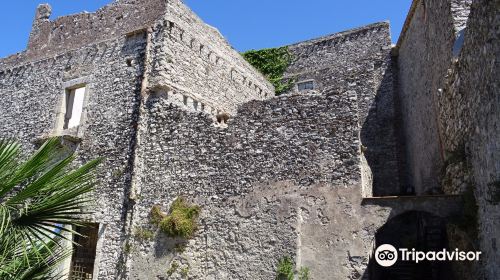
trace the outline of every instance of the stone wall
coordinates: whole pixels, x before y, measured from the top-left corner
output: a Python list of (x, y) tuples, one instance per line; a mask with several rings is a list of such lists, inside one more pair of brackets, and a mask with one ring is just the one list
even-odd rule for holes
[(39, 60), (88, 45), (118, 37), (137, 30), (146, 28), (165, 13), (166, 5), (166, 1), (162, 0), (132, 0), (122, 1), (116, 1), (100, 9), (94, 13), (87, 12), (60, 17), (54, 20), (50, 20), (51, 11), (51, 7), (47, 4), (40, 5), (36, 12), (27, 48), (26, 50), (20, 53), (3, 60), (0, 65), (15, 65), (27, 61)]
[[(288, 96), (264, 102), (255, 101), (245, 104), (230, 122), (227, 129), (216, 128), (208, 115), (181, 110), (162, 97), (150, 97), (146, 105), (147, 111), (142, 124), (143, 132), (139, 155), (145, 165), (140, 175), (141, 187), (134, 211), (134, 227), (155, 230), (148, 218), (152, 205), (159, 204), (165, 212), (170, 204), (177, 196), (184, 196), (202, 207), (202, 214), (199, 231), (194, 239), (189, 241), (185, 252), (181, 254), (171, 250), (176, 241), (158, 233), (156, 242), (150, 241), (139, 243), (133, 255), (131, 279), (151, 279), (165, 277), (165, 271), (174, 259), (190, 268), (190, 277), (209, 279), (268, 279), (273, 277), (275, 265), (280, 258), (286, 255), (294, 256), (297, 249), (299, 214), (303, 210), (318, 227), (331, 225), (332, 216), (323, 209), (330, 207), (322, 196), (311, 195), (321, 184), (325, 189), (356, 188), (359, 182), (357, 119), (355, 113), (356, 104), (349, 101), (347, 93), (328, 96)], [(297, 202), (309, 199), (309, 206)], [(319, 266), (328, 264), (320, 262), (315, 264)], [(318, 248), (317, 254), (325, 253)]]
[[(289, 46), (295, 58), (284, 77), (298, 81), (314, 80), (315, 90), (299, 93), (297, 88), (280, 97), (273, 97), (273, 87), (232, 48), (215, 29), (206, 25), (178, 0), (158, 1), (118, 0), (95, 13), (75, 15), (49, 21), (50, 8), (42, 5), (38, 11), (28, 49), (23, 53), (0, 60), (0, 138), (17, 138), (27, 151), (33, 151), (36, 142), (49, 136), (70, 134), (60, 138), (77, 151), (78, 163), (100, 156), (106, 159), (100, 170), (96, 212), (90, 219), (101, 224), (96, 271), (99, 279), (180, 279), (183, 273), (194, 279), (274, 279), (278, 260), (290, 255), (300, 267), (310, 267), (313, 279), (369, 279), (368, 265), (377, 230), (390, 219), (410, 211), (429, 212), (446, 219), (462, 207), (458, 196), (367, 198), (373, 196), (398, 195), (405, 192), (403, 144), (396, 130), (400, 111), (404, 120), (410, 179), (418, 195), (441, 188), (448, 193), (461, 193), (469, 186), (473, 186), (479, 206), (480, 244), (485, 256), (486, 279), (493, 279), (498, 273), (498, 206), (497, 195), (499, 167), (498, 126), (498, 32), (497, 1), (476, 1), (463, 48), (458, 61), (452, 60), (452, 49), (457, 31), (462, 30), (470, 1), (415, 1), (397, 49), (397, 65), (393, 65), (388, 23), (380, 23)], [(150, 223), (150, 212), (153, 205), (160, 205), (164, 212), (179, 195), (202, 207), (199, 228), (191, 240), (168, 238)], [(83, 83), (89, 88), (89, 99), (85, 107), (85, 118), (76, 135), (58, 130), (57, 121), (66, 86)], [(214, 115), (223, 112), (233, 115), (223, 127), (214, 121)], [(180, 267), (168, 275), (175, 261)], [(394, 92), (399, 86), (402, 94), (395, 96)]]
[[(463, 15), (467, 9), (458, 9), (470, 1), (455, 1), (419, 0), (414, 1), (404, 29), (397, 46), (399, 74), (398, 72), (401, 107), (406, 140), (409, 175), (410, 183), (417, 194), (440, 192), (440, 171), (443, 166), (446, 152), (442, 146), (438, 122), (438, 90), (444, 87), (446, 74), (452, 57), (452, 52), (458, 30), (458, 25), (463, 25), (463, 19), (458, 15)], [(451, 8), (453, 2), (454, 13)]]
[[(183, 110), (210, 113), (201, 125), (214, 124), (213, 115), (220, 112), (234, 113), (237, 105), (255, 99), (263, 99), (274, 94), (274, 88), (231, 47), (216, 30), (205, 25), (179, 1), (169, 1), (170, 16), (165, 15), (165, 1), (149, 1), (143, 2), (123, 0), (115, 2), (93, 13), (86, 13), (63, 17), (50, 22), (50, 6), (42, 4), (37, 11), (28, 49), (22, 53), (0, 60), (0, 109), (2, 121), (0, 128), (0, 138), (13, 138), (20, 141), (27, 152), (34, 150), (37, 144), (50, 136), (59, 136), (63, 144), (77, 151), (78, 163), (98, 157), (107, 159), (101, 167), (95, 212), (88, 220), (100, 224), (99, 239), (95, 272), (99, 279), (113, 279), (124, 276), (126, 265), (126, 253), (129, 248), (128, 237), (132, 232), (129, 224), (131, 207), (129, 197), (136, 198), (135, 186), (141, 170), (143, 158), (137, 158), (136, 145), (141, 138), (138, 124), (142, 118), (141, 100), (149, 95), (169, 97), (170, 104), (181, 105)], [(63, 131), (59, 121), (67, 87), (86, 84), (89, 98), (84, 106), (83, 123), (74, 131)], [(195, 42), (200, 51), (196, 57)], [(181, 41), (188, 38), (190, 44)], [(169, 56), (173, 49), (175, 55)], [(149, 132), (154, 133), (154, 126)]]
[(496, 279), (500, 273), (498, 265), (500, 261), (500, 253), (498, 249), (498, 241), (500, 234), (500, 125), (500, 98), (499, 94), (500, 86), (499, 80), (500, 70), (497, 60), (500, 56), (500, 43), (498, 9), (500, 1), (477, 1), (473, 4), (465, 35), (465, 42), (460, 54), (450, 67), (447, 78), (447, 84), (439, 96), (439, 106), (440, 110), (439, 119), (442, 130), (443, 145), (447, 151), (451, 151), (448, 155), (445, 167), (445, 176), (443, 182), (443, 186), (448, 193), (461, 193), (472, 187), (479, 208), (477, 214), (479, 230), (479, 247), (483, 254), (483, 266), (479, 274), (470, 279)]
[[(291, 93), (267, 100), (246, 102), (240, 107), (225, 129), (214, 124), (209, 112), (197, 112), (173, 100), (175, 94), (154, 90), (144, 102), (139, 131), (136, 195), (129, 243), (131, 248), (127, 262), (130, 279), (181, 279), (182, 270), (195, 279), (273, 279), (278, 260), (291, 255), (297, 263), (297, 268), (308, 266), (315, 279), (368, 279), (367, 267), (376, 231), (396, 210), (388, 206), (362, 205), (362, 166), (361, 139), (366, 139), (366, 154), (376, 150), (368, 157), (380, 186), (394, 186), (387, 194), (399, 194), (398, 175), (393, 120), (394, 116), (389, 32), (387, 23), (380, 23), (290, 47), (296, 58), (287, 75), (296, 75), (297, 80), (314, 78), (318, 85), (315, 93)], [(167, 237), (152, 224), (150, 214), (153, 205), (160, 205), (165, 212), (179, 195), (202, 207), (199, 229), (194, 238), (188, 241)], [(386, 134), (376, 142), (374, 133), (376, 127)], [(140, 232), (154, 232), (154, 238), (145, 238)], [(172, 21), (168, 26), (175, 29), (178, 24)], [(180, 266), (174, 271), (170, 270), (175, 262)], [(383, 165), (395, 167), (382, 170)], [(316, 68), (319, 60), (323, 65)]]
[[(471, 1), (414, 1), (413, 7), (414, 13), (407, 21), (408, 28), (399, 43), (399, 68), (401, 93), (406, 131), (411, 176), (419, 194), (433, 187), (450, 194), (464, 194), (467, 200), (478, 206), (477, 211), (470, 205), (464, 209), (469, 229), (465, 233), (449, 232), (449, 240), (459, 247), (482, 250), (483, 261), (479, 264), (466, 264), (458, 269), (464, 279), (496, 279), (499, 274), (498, 268), (499, 254), (497, 246), (499, 207), (498, 209), (499, 169), (500, 156), (498, 122), (500, 115), (498, 92), (498, 25), (498, 1), (476, 1), (471, 5)], [(456, 36), (467, 24), (462, 45), (458, 48)]]
[(21, 142), (25, 151), (29, 152), (36, 148), (35, 142), (49, 136), (64, 135), (57, 132), (56, 124), (57, 114), (65, 93), (65, 85), (73, 81), (78, 83), (84, 82), (89, 90), (89, 98), (86, 108), (86, 117), (79, 129), (81, 140), (76, 146), (77, 154), (77, 165), (100, 156), (106, 161), (100, 166), (96, 199), (95, 214), (88, 219), (101, 225), (98, 259), (96, 263), (99, 279), (114, 279), (121, 269), (121, 252), (125, 235), (125, 207), (130, 184), (132, 161), (141, 86), (145, 48), (145, 39), (144, 34), (130, 37), (123, 37), (83, 47), (77, 50), (61, 53), (57, 57), (19, 65), (15, 67), (0, 70), (0, 139), (12, 138)]
[(195, 110), (216, 114), (220, 112), (235, 114), (238, 105), (251, 100), (260, 100), (274, 96), (274, 88), (262, 75), (243, 59), (239, 53), (230, 46), (222, 35), (214, 28), (205, 24), (186, 6), (180, 0), (170, 0), (167, 6), (168, 12), (165, 20), (161, 25), (156, 27), (153, 37), (153, 68), (149, 87), (155, 90), (168, 93), (173, 100)]
[[(429, 206), (446, 208), (447, 204), (442, 202), (400, 203), (380, 205), (377, 201), (363, 205), (361, 191), (359, 133), (357, 102), (352, 102), (355, 92), (330, 92), (320, 95), (286, 95), (265, 101), (254, 101), (243, 105), (225, 129), (214, 126), (211, 118), (206, 114), (189, 111), (171, 103), (161, 95), (150, 96), (145, 105), (145, 114), (140, 126), (142, 130), (138, 156), (143, 162), (138, 180), (141, 182), (134, 208), (134, 217), (130, 243), (133, 244), (128, 261), (130, 279), (182, 279), (181, 271), (187, 269), (189, 277), (196, 279), (271, 279), (275, 277), (277, 261), (286, 256), (292, 256), (298, 267), (310, 267), (313, 279), (368, 279), (367, 267), (377, 229), (393, 216), (419, 208), (429, 211)], [(154, 205), (160, 205), (165, 212), (179, 195), (185, 197), (202, 208), (198, 231), (193, 238), (187, 241), (167, 237), (151, 223), (150, 211)], [(154, 238), (143, 238), (140, 233), (144, 230), (154, 232)], [(180, 267), (169, 276), (167, 272), (175, 261)], [(432, 212), (439, 214), (441, 209)]]
[(451, 11), (454, 23), (454, 29), (457, 34), (459, 32), (467, 26), (467, 23), (470, 12), (471, 5), (473, 1), (471, 0), (455, 0), (451, 1)]
[[(290, 51), (295, 59), (285, 73), (285, 79), (293, 80), (299, 83), (305, 81), (314, 81), (314, 93), (320, 94), (334, 90), (341, 91), (352, 91), (357, 93), (351, 102), (357, 102), (360, 116), (361, 140), (363, 147), (363, 155), (366, 159), (367, 165), (363, 167), (363, 173), (370, 173), (365, 177), (372, 177), (373, 182), (368, 184), (373, 190), (366, 191), (368, 196), (400, 195), (402, 190), (398, 173), (400, 164), (399, 151), (399, 141), (395, 129), (395, 116), (393, 73), (391, 57), (391, 44), (389, 24), (384, 22), (370, 25), (289, 46)], [(290, 91), (297, 94), (299, 88), (295, 85)]]

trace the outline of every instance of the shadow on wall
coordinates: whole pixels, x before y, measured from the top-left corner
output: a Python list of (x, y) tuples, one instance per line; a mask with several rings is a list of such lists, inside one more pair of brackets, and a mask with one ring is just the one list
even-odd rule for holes
[[(405, 185), (400, 170), (403, 158), (401, 155), (403, 139), (400, 136), (397, 120), (397, 102), (394, 84), (392, 65), (389, 65), (383, 75), (380, 85), (375, 91), (375, 97), (369, 96), (364, 96), (358, 97), (360, 109), (365, 111), (366, 117), (361, 129), (360, 135), (362, 146), (362, 151), (373, 176), (372, 191), (374, 197), (387, 196), (393, 196), (407, 194), (412, 194), (402, 185)], [(371, 104), (363, 104), (366, 99), (374, 99)], [(367, 94), (363, 92), (360, 94)]]
[(441, 262), (433, 261), (424, 261), (417, 263), (410, 261), (403, 261), (400, 253), (398, 256), (398, 261), (393, 265), (389, 267), (382, 267), (375, 260), (374, 252), (380, 245), (387, 244), (393, 245), (397, 249), (402, 248), (406, 248), (410, 250), (414, 248), (418, 251), (428, 252), (433, 251), (452, 250), (449, 248), (457, 248), (462, 251), (475, 251), (473, 246), (465, 239), (460, 240), (455, 238), (449, 238), (449, 236), (457, 236), (457, 232), (464, 234), (456, 225), (454, 217), (442, 217), (423, 211), (408, 211), (401, 214), (397, 214), (397, 210), (390, 215), (396, 214), (396, 216), (388, 220), (377, 232), (375, 236), (375, 242), (367, 269), (361, 279), (366, 280), (383, 280), (390, 279), (395, 280), (424, 279), (428, 280), (451, 279), (479, 279), (476, 268), (474, 263), (470, 262), (446, 261)]
[[(376, 247), (385, 244), (390, 244), (397, 248), (408, 248), (410, 251), (413, 247), (418, 251), (439, 251), (448, 247), (446, 235), (446, 222), (444, 219), (426, 212), (416, 211), (410, 211), (397, 216), (391, 219), (382, 227), (378, 231), (376, 235)], [(421, 262), (417, 264), (413, 262), (403, 261), (399, 257), (397, 262), (391, 267), (385, 268), (375, 263), (374, 258), (369, 266), (370, 280), (395, 279), (427, 279), (431, 280), (446, 279), (459, 279), (453, 276), (448, 262)]]
[[(126, 55), (132, 52), (138, 45), (142, 45), (142, 48), (146, 49), (146, 33), (140, 32), (127, 36), (125, 43), (120, 51), (128, 58), (123, 61), (123, 65), (132, 69), (137, 65), (141, 66), (139, 72), (144, 74), (145, 70), (144, 55), (142, 54), (136, 57)], [(135, 151), (137, 148), (137, 142), (135, 141), (137, 132), (137, 128), (136, 124), (139, 118), (141, 99), (141, 91), (140, 87), (137, 87), (134, 93), (134, 100), (135, 100), (132, 112), (132, 120), (130, 126), (135, 128), (131, 130), (132, 135), (129, 136), (128, 151)], [(127, 176), (126, 182), (125, 186), (130, 186), (124, 189), (124, 195), (123, 206), (121, 207), (120, 220), (124, 221), (127, 220), (127, 215), (134, 205), (134, 202), (130, 198), (132, 182), (132, 176)], [(130, 174), (132, 173), (135, 160), (135, 156), (128, 157), (127, 169), (122, 172), (125, 174)], [(116, 269), (118, 277), (116, 278), (125, 278), (128, 273), (124, 265), (117, 265)], [(117, 264), (122, 264), (127, 262), (127, 255), (126, 250), (121, 250), (119, 255)], [(126, 232), (126, 222), (121, 229), (122, 232)], [(131, 245), (125, 242), (123, 244), (124, 248)]]

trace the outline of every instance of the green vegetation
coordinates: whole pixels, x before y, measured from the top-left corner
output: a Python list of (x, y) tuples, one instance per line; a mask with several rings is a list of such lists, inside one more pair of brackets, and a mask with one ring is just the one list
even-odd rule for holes
[(283, 81), (283, 76), (286, 70), (292, 62), (293, 58), (292, 54), (289, 52), (288, 47), (281, 47), (279, 48), (274, 48), (259, 50), (254, 50), (248, 51), (242, 54), (245, 59), (265, 76), (274, 85), (277, 95), (281, 94), (291, 89), (295, 81)]
[(141, 228), (136, 228), (135, 231), (134, 235), (137, 239), (145, 241), (146, 240), (150, 240), (154, 239), (155, 233), (152, 231), (147, 229)]
[(175, 252), (179, 253), (181, 254), (185, 252), (187, 245), (186, 243), (178, 243), (180, 244), (176, 244), (174, 248)]
[(177, 237), (188, 238), (192, 237), (197, 228), (197, 223), (196, 221), (200, 213), (200, 207), (195, 205), (189, 205), (184, 198), (180, 197), (173, 202), (168, 215), (162, 212), (159, 206), (154, 206), (151, 211), (151, 222), (156, 225), (166, 234), (171, 237)]
[(133, 247), (128, 240), (127, 240), (124, 246), (124, 250), (125, 254), (128, 254), (132, 253), (133, 249)]
[(298, 279), (301, 280), (309, 280), (310, 278), (310, 269), (307, 267), (302, 267), (299, 271)]
[(180, 273), (183, 278), (187, 278), (189, 273), (189, 266), (184, 267), (182, 268)]
[(154, 205), (152, 209), (150, 214), (151, 216), (151, 221), (153, 224), (158, 226), (163, 219), (165, 215), (164, 214), (161, 210), (160, 206), (156, 205)]
[(291, 259), (290, 257), (284, 257), (284, 258), (280, 260), (278, 264), (277, 271), (276, 280), (294, 280), (294, 264)]
[(176, 272), (179, 267), (179, 265), (176, 261), (172, 262), (170, 267), (167, 271), (167, 275), (170, 276), (174, 273)]
[(94, 185), (94, 171), (101, 160), (94, 160), (76, 169), (72, 168), (75, 156), (61, 148), (59, 139), (51, 138), (40, 149), (24, 161), (20, 159), (22, 154), (19, 144), (11, 141), (0, 141), (0, 279), (4, 280), (43, 279), (58, 279), (63, 275), (55, 269), (72, 253), (71, 246), (65, 246), (64, 238), (71, 242), (64, 233), (79, 234), (70, 229), (74, 226), (85, 226), (80, 215), (90, 213), (84, 207), (93, 201), (90, 195)]
[[(286, 256), (286, 257), (282, 258), (278, 263), (276, 275), (276, 280), (294, 280), (296, 272), (294, 268), (295, 264), (294, 263), (290, 257)], [(301, 267), (297, 274), (298, 274), (298, 279), (301, 280), (309, 280), (310, 278), (310, 269), (307, 267)]]

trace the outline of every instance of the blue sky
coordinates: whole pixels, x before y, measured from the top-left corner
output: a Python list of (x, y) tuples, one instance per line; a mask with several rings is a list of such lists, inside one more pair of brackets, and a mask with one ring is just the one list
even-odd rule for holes
[[(184, 1), (206, 22), (218, 28), (237, 50), (243, 51), (251, 49), (257, 49), (280, 46), (337, 32), (384, 20), (390, 20), (393, 43), (397, 40), (412, 0), (312, 0), (306, 1), (300, 0), (186, 0)], [(53, 10), (52, 18), (84, 11), (93, 11), (113, 0), (24, 0), (12, 1), (4, 1), (0, 10), (0, 31), (2, 35), (2, 41), (0, 45), (0, 58), (23, 50), (26, 46), (35, 10), (39, 3), (51, 3)]]

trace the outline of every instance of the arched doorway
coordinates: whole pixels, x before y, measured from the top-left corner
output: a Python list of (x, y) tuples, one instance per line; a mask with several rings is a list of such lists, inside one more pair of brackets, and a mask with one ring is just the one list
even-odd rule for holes
[[(397, 216), (393, 218), (377, 231), (375, 248), (383, 244), (391, 244), (397, 249), (402, 248), (406, 248), (411, 251), (414, 247), (417, 251), (429, 252), (427, 251), (440, 251), (448, 247), (446, 235), (446, 221), (439, 217), (426, 212), (418, 211), (410, 211)], [(402, 261), (400, 257), (396, 263), (390, 267), (383, 267), (377, 264), (373, 257), (370, 263), (370, 280), (424, 280), (455, 279), (452, 274), (449, 263), (436, 261), (425, 261), (417, 263), (408, 261)]]

